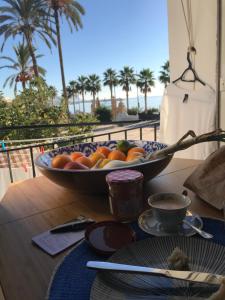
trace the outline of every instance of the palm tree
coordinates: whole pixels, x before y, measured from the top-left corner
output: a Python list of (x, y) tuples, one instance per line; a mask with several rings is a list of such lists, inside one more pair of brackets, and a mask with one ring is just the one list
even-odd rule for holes
[(70, 81), (69, 84), (69, 86), (67, 86), (67, 92), (68, 98), (71, 98), (71, 96), (73, 100), (74, 114), (74, 116), (76, 111), (75, 108), (75, 96), (77, 93), (78, 92), (77, 87), (77, 82), (75, 81)]
[(51, 95), (52, 105), (53, 107), (54, 105), (54, 100), (57, 95), (58, 92), (56, 88), (55, 87), (50, 85), (48, 88), (49, 91)]
[(87, 90), (87, 81), (88, 81), (87, 77), (83, 76), (79, 76), (77, 80), (77, 89), (79, 93), (80, 93), (82, 97), (83, 109), (83, 114), (85, 111), (85, 101), (84, 96)]
[(144, 92), (145, 106), (145, 113), (147, 113), (147, 93), (150, 92), (151, 92), (151, 86), (152, 88), (155, 84), (154, 80), (155, 80), (153, 73), (154, 72), (149, 69), (145, 69), (141, 70), (138, 76), (137, 83), (137, 88), (138, 86), (143, 94)]
[[(19, 43), (18, 46), (13, 47), (15, 55), (16, 58), (14, 58), (6, 56), (1, 56), (0, 59), (5, 61), (8, 63), (7, 64), (0, 67), (0, 69), (6, 68), (11, 69), (15, 71), (15, 73), (9, 76), (5, 81), (3, 87), (5, 87), (8, 83), (11, 88), (14, 84), (14, 93), (16, 94), (17, 90), (17, 86), (18, 82), (22, 82), (23, 91), (26, 87), (26, 82), (31, 80), (34, 74), (34, 71), (28, 45), (24, 45), (23, 43)], [(37, 66), (38, 71), (41, 75), (45, 75), (46, 71), (45, 69), (39, 66)], [(37, 59), (38, 58), (42, 57), (44, 55), (36, 55), (35, 53), (37, 49), (33, 49), (34, 53)]]
[(46, 9), (46, 3), (42, 0), (1, 0), (6, 3), (0, 5), (0, 34), (4, 39), (1, 49), (2, 51), (8, 38), (22, 35), (23, 39), (26, 41), (32, 60), (34, 73), (37, 78), (39, 75), (37, 61), (34, 51), (33, 42), (36, 35), (43, 40), (50, 49), (51, 47), (51, 42), (55, 43), (53, 36), (54, 30), (51, 29), (46, 21), (48, 17)]
[(126, 66), (124, 66), (123, 70), (120, 71), (119, 78), (119, 83), (122, 87), (122, 88), (126, 93), (127, 111), (129, 108), (129, 92), (131, 89), (131, 84), (135, 84), (136, 82), (135, 76), (133, 68)]
[(111, 97), (111, 101), (113, 97), (113, 87), (116, 87), (118, 84), (118, 80), (117, 76), (116, 71), (110, 68), (109, 68), (103, 73), (104, 77), (103, 82), (104, 86), (109, 86)]
[(167, 86), (170, 81), (170, 76), (169, 61), (167, 61), (161, 68), (159, 79), (161, 83), (163, 83), (165, 87)]
[(61, 39), (59, 17), (64, 15), (70, 27), (71, 31), (74, 26), (76, 30), (83, 27), (81, 19), (81, 15), (85, 15), (85, 11), (84, 9), (77, 1), (73, 0), (48, 0), (48, 3), (51, 10), (52, 8), (56, 27), (57, 41), (59, 57), (61, 73), (61, 75), (63, 90), (64, 97), (66, 102), (68, 111), (69, 111), (67, 94), (64, 70), (63, 59), (61, 41)]
[(90, 75), (89, 74), (87, 81), (87, 91), (89, 91), (93, 96), (93, 110), (95, 110), (96, 105), (95, 101), (96, 97), (96, 95), (101, 89), (101, 84), (100, 77), (98, 75), (94, 74)]

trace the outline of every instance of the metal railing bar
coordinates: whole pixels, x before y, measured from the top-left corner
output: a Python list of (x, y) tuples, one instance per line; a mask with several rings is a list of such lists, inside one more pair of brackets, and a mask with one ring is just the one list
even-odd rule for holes
[(158, 140), (157, 139), (157, 125), (155, 123), (154, 128), (154, 141)]
[(141, 126), (140, 128), (140, 140), (142, 140), (143, 134), (143, 130), (142, 132), (143, 128)]
[(11, 164), (10, 155), (8, 150), (6, 150), (7, 158), (9, 172), (10, 178), (11, 183), (13, 183), (13, 176)]
[(36, 177), (36, 174), (34, 162), (33, 151), (33, 147), (30, 147), (30, 155), (31, 159), (32, 171), (33, 177)]
[(127, 140), (127, 130), (124, 131), (125, 140)]
[(44, 124), (30, 125), (26, 125), (10, 126), (0, 127), (0, 131), (16, 130), (23, 129), (28, 129), (47, 128), (51, 128), (70, 127), (90, 126), (105, 125), (110, 125), (127, 124), (138, 123), (141, 121), (139, 120), (134, 120), (130, 121), (126, 121), (100, 122), (90, 122), (76, 123), (72, 123), (54, 124)]
[[(109, 133), (103, 133), (95, 135), (82, 137), (78, 137), (77, 140), (85, 140), (83, 139), (90, 138), (100, 137), (103, 136), (108, 135), (108, 138), (111, 139), (111, 134), (120, 133), (126, 131), (136, 130), (139, 128), (125, 128), (127, 129), (116, 130), (118, 131), (113, 131)], [(30, 146), (35, 147), (52, 146), (53, 144), (53, 142), (49, 143), (45, 143), (33, 145), (19, 147), (6, 149), (8, 150), (7, 151), (11, 152), (13, 151), (24, 150), (29, 148)], [(54, 144), (61, 144), (66, 142), (70, 142), (73, 141), (69, 139), (65, 139), (65, 140), (54, 141)], [(157, 125), (159, 125), (159, 121), (157, 124), (154, 124), (154, 139), (156, 142), (156, 137)], [(5, 152), (5, 150), (0, 150), (0, 154), (1, 153)], [(72, 139), (76, 141), (76, 139)], [(144, 127), (139, 127), (142, 128)]]

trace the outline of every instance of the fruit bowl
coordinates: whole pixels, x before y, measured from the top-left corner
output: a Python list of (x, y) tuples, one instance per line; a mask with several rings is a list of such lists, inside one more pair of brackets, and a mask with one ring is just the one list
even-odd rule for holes
[[(110, 172), (120, 169), (131, 169), (141, 171), (144, 175), (144, 180), (147, 181), (158, 175), (169, 163), (172, 158), (172, 155), (145, 162), (140, 164), (124, 167), (101, 169), (75, 170), (69, 170), (53, 168), (51, 166), (51, 161), (56, 155), (63, 154), (69, 154), (76, 151), (83, 152), (86, 156), (96, 151), (97, 147), (106, 146), (111, 149), (115, 149), (118, 141), (112, 140), (110, 141), (74, 144), (73, 146), (58, 148), (41, 154), (36, 158), (35, 163), (42, 174), (55, 183), (64, 187), (75, 190), (82, 193), (89, 194), (101, 194), (107, 192), (107, 185), (104, 177)], [(150, 153), (167, 147), (167, 145), (158, 142), (150, 141), (142, 141), (130, 140), (129, 142), (144, 148), (147, 153)]]

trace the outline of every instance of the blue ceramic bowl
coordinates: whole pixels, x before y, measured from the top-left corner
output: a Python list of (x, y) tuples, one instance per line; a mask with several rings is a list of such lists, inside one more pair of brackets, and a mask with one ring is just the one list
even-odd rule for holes
[[(52, 168), (51, 165), (51, 161), (53, 157), (59, 154), (69, 154), (75, 151), (80, 151), (88, 155), (95, 151), (99, 146), (106, 146), (112, 149), (116, 149), (117, 141), (112, 140), (110, 141), (74, 144), (73, 146), (58, 148), (40, 155), (36, 158), (35, 163), (38, 168), (41, 172), (44, 175), (55, 183), (68, 188), (87, 194), (98, 194), (107, 192), (107, 185), (104, 177), (110, 172), (120, 169), (128, 169), (124, 167), (109, 169), (81, 170), (68, 170)], [(140, 164), (127, 167), (130, 169), (137, 170), (143, 173), (145, 181), (147, 181), (153, 178), (161, 172), (169, 163), (173, 156), (169, 155), (168, 156), (147, 162)], [(138, 146), (142, 147), (149, 153), (167, 147), (167, 145), (158, 142), (150, 141), (142, 141), (130, 140), (129, 142), (135, 143)]]

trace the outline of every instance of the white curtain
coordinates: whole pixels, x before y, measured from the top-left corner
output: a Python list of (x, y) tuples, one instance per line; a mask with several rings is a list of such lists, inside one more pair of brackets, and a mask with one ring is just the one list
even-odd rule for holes
[[(170, 84), (165, 91), (160, 111), (160, 141), (170, 145), (175, 143), (189, 130), (193, 130), (198, 135), (215, 130), (216, 126), (216, 95), (214, 90), (207, 85), (201, 87), (195, 90), (189, 90), (178, 87), (174, 84)], [(204, 159), (211, 153), (217, 149), (217, 145), (216, 142), (207, 142), (209, 143), (204, 143), (193, 146), (187, 149), (176, 153), (174, 157), (194, 159)]]

